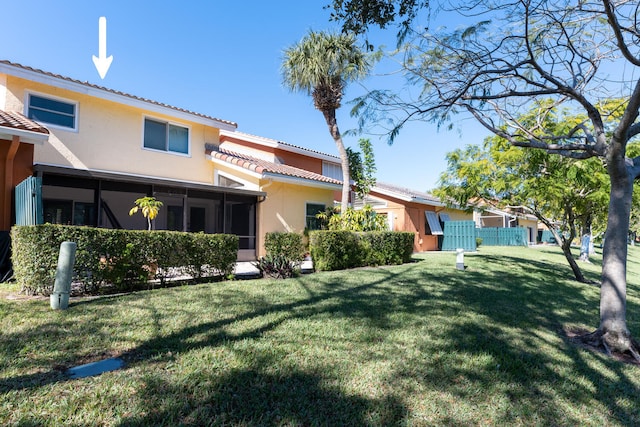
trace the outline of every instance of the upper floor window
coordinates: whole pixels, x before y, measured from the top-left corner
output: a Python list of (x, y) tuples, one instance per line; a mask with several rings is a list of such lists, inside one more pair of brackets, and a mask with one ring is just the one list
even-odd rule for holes
[(161, 121), (145, 118), (144, 125), (144, 147), (151, 149), (177, 153), (184, 154), (189, 154), (189, 129), (185, 127), (180, 126)]
[(77, 103), (67, 102), (38, 95), (28, 94), (28, 101), (27, 116), (31, 119), (40, 122), (74, 130), (76, 130), (77, 107)]
[(322, 175), (328, 177), (338, 180), (342, 181), (342, 169), (340, 164), (323, 161), (322, 166)]

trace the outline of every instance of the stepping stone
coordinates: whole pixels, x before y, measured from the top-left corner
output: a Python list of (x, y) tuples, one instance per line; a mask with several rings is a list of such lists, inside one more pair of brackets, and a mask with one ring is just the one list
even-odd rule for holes
[(67, 370), (66, 373), (70, 378), (81, 378), (98, 375), (107, 372), (116, 370), (122, 368), (124, 365), (124, 361), (119, 358), (111, 358), (100, 361), (74, 367)]

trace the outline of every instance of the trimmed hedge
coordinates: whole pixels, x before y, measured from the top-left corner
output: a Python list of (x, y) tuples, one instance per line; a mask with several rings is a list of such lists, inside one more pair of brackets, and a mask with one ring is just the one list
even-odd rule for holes
[(269, 232), (265, 234), (265, 250), (267, 256), (282, 256), (294, 262), (298, 262), (304, 260), (304, 251), (303, 236), (304, 235), (292, 232)]
[(310, 248), (315, 270), (338, 270), (364, 266), (400, 264), (410, 262), (413, 251), (414, 233), (406, 232), (370, 232), (326, 231), (322, 230), (310, 232)]
[(15, 226), (12, 230), (12, 259), (15, 276), (23, 291), (31, 295), (48, 295), (52, 292), (60, 245), (64, 241), (76, 241), (77, 247), (73, 281), (82, 284), (84, 292), (90, 294), (102, 293), (106, 290), (126, 291), (148, 286), (150, 280), (157, 279), (163, 286), (169, 278), (187, 274), (196, 279), (204, 276), (217, 275), (224, 277), (232, 273), (237, 259), (238, 237), (234, 235), (193, 233), (162, 231), (118, 230), (45, 224), (33, 226)]

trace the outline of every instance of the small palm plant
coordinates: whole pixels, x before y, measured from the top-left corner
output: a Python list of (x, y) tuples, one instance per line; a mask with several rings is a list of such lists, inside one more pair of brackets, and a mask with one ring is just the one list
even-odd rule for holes
[(151, 230), (151, 221), (157, 217), (159, 210), (163, 203), (153, 197), (147, 196), (142, 198), (135, 200), (135, 206), (129, 211), (129, 215), (132, 216), (140, 210), (145, 218), (147, 219), (148, 225), (148, 230)]

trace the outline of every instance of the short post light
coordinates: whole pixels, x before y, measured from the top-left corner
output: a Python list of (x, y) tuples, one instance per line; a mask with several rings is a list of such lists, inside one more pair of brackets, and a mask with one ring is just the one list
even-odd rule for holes
[(456, 251), (456, 269), (460, 270), (464, 270), (465, 269), (464, 262), (464, 249), (462, 248), (457, 248)]
[(68, 308), (70, 291), (76, 252), (77, 244), (73, 242), (66, 241), (61, 243), (57, 267), (55, 277), (54, 288), (53, 292), (50, 296), (50, 304), (52, 309), (56, 309), (63, 310)]

